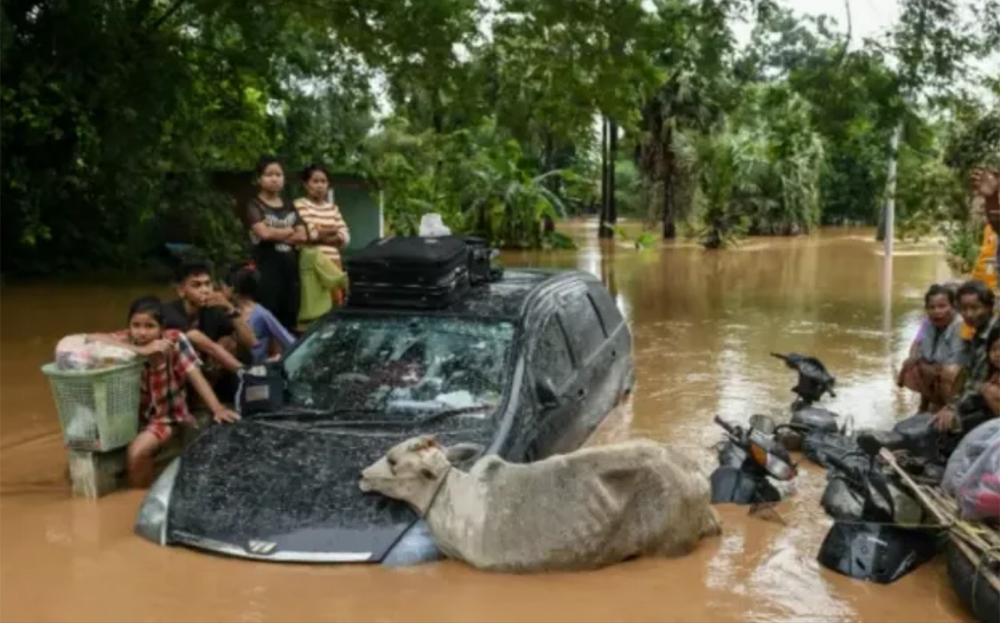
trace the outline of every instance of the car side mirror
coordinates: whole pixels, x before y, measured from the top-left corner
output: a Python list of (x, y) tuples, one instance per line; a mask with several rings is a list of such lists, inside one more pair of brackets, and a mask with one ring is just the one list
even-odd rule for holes
[(559, 406), (559, 397), (550, 379), (545, 379), (536, 382), (536, 394), (540, 404), (545, 409), (553, 409)]

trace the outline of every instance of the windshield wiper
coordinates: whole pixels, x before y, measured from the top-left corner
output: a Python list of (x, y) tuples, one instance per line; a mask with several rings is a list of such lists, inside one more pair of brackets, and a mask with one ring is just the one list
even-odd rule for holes
[(364, 415), (377, 414), (381, 414), (382, 411), (374, 409), (334, 408), (330, 409), (316, 409), (296, 407), (288, 407), (273, 411), (251, 415), (246, 418), (249, 420), (271, 420), (276, 419), (303, 420), (322, 419), (339, 416), (353, 414)]
[[(380, 419), (345, 420), (327, 420), (311, 421), (305, 424), (311, 428), (330, 427), (350, 427), (354, 426), (371, 427), (414, 428), (419, 428), (428, 424), (437, 422), (454, 416), (475, 413), (490, 410), (494, 407), (487, 405), (479, 405), (474, 407), (467, 407), (443, 410), (431, 414), (427, 416), (415, 418), (401, 417), (384, 417)], [(384, 416), (384, 412), (374, 411)]]
[[(436, 422), (455, 416), (482, 412), (491, 410), (495, 407), (488, 405), (477, 405), (473, 406), (440, 410), (426, 416), (413, 418), (387, 414), (384, 410), (374, 409), (352, 409), (346, 408), (324, 409), (286, 408), (281, 410), (248, 416), (248, 420), (280, 421), (297, 422), (310, 427), (335, 426), (366, 426), (417, 427)], [(346, 415), (379, 415), (379, 419), (340, 419)]]
[(495, 408), (489, 405), (476, 405), (474, 406), (448, 409), (436, 412), (424, 417), (415, 419), (411, 422), (415, 425), (421, 425), (437, 421), (458, 415), (462, 415), (476, 413), (484, 411), (488, 411)]

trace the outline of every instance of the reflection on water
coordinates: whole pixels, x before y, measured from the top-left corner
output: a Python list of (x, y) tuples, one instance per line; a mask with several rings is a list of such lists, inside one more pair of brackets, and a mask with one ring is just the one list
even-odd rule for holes
[[(795, 484), (796, 494), (777, 508), (786, 525), (746, 516), (746, 508), (722, 507), (725, 536), (704, 542), (692, 556), (670, 560), (640, 560), (593, 573), (513, 576), (481, 574), (453, 562), (390, 571), (375, 567), (280, 565), (226, 559), (180, 549), (157, 548), (132, 535), (131, 527), (142, 493), (125, 491), (94, 502), (69, 499), (53, 404), (40, 369), (62, 333), (113, 329), (122, 323), (127, 302), (150, 287), (6, 287), (2, 296), (0, 368), (0, 619), (105, 621), (218, 620), (599, 621), (971, 621), (960, 609), (939, 563), (928, 565), (889, 587), (862, 584), (823, 570), (814, 559), (830, 522), (817, 504), (826, 478), (820, 469), (805, 469)], [(504, 263), (583, 269), (601, 277), (634, 327), (638, 389), (631, 407), (615, 414), (598, 435), (600, 443), (642, 434), (685, 447), (709, 470), (715, 463), (709, 448), (719, 437), (712, 415), (743, 421), (753, 413), (787, 414), (795, 377), (770, 351), (818, 355), (838, 378), (837, 397), (825, 404), (863, 426), (885, 426), (915, 406), (915, 400), (894, 388), (892, 370), (900, 364), (920, 320), (921, 295), (929, 282), (950, 277), (935, 245), (897, 248), (890, 288), (884, 288), (883, 258), (869, 231), (838, 231), (804, 239), (753, 239), (735, 251), (711, 253), (680, 243), (643, 251), (597, 239), (593, 222), (570, 228), (581, 244), (579, 252), (504, 253)]]

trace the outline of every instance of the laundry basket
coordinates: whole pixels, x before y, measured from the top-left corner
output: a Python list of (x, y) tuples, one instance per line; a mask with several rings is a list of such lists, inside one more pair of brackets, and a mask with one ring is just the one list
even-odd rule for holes
[(137, 434), (142, 366), (141, 360), (124, 365), (95, 370), (60, 370), (54, 362), (41, 367), (51, 385), (66, 445), (71, 448), (105, 452), (128, 445)]

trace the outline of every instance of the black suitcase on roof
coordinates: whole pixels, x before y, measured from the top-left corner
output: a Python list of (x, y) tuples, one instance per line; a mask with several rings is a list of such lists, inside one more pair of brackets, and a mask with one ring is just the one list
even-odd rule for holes
[(461, 237), (452, 236), (432, 237), (407, 236), (377, 239), (347, 259), (347, 270), (350, 281), (349, 304), (355, 306), (401, 307), (429, 309), (445, 307), (460, 299), (469, 290), (469, 246)]

